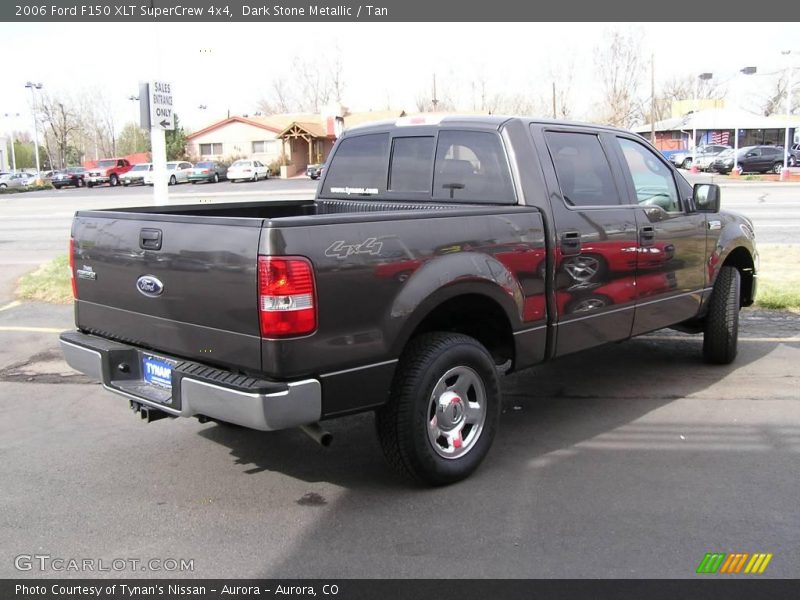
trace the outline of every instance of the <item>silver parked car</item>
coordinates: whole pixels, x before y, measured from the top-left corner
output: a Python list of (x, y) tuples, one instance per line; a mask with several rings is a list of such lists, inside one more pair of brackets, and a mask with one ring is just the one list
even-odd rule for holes
[[(708, 169), (710, 165), (718, 154), (731, 148), (730, 146), (718, 144), (698, 146), (696, 150), (697, 166), (701, 169)], [(691, 168), (693, 155), (692, 150), (686, 150), (671, 155), (669, 159), (676, 167), (687, 169)]]
[(15, 173), (10, 173), (0, 176), (0, 189), (10, 188), (27, 187), (33, 180), (28, 173), (17, 172)]

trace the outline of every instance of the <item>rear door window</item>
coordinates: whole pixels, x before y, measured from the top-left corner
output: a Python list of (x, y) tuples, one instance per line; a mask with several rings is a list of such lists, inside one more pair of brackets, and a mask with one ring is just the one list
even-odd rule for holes
[(389, 142), (389, 135), (384, 133), (353, 136), (343, 139), (332, 158), (327, 173), (324, 192), (336, 195), (370, 196), (384, 193), (386, 188)]
[(481, 202), (511, 204), (516, 203), (508, 163), (499, 136), (490, 132), (462, 131), (443, 131), (439, 134), (436, 152), (433, 185), (433, 200), (444, 200), (464, 202)]

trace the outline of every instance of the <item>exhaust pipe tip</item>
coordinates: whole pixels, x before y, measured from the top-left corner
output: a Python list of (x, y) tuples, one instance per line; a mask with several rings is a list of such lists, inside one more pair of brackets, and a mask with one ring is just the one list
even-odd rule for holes
[(325, 430), (317, 423), (300, 426), (301, 431), (310, 437), (315, 442), (324, 447), (329, 447), (333, 441), (333, 436), (329, 431)]

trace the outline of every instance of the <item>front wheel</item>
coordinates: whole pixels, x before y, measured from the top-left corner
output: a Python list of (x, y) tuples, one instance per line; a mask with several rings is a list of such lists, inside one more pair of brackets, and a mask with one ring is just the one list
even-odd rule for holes
[(389, 401), (376, 412), (376, 425), (383, 452), (390, 465), (404, 476), (431, 485), (446, 485), (466, 478), (476, 469), (488, 453), (498, 426), (501, 402), (497, 372), (491, 355), (476, 339), (461, 334), (435, 332), (422, 335), (413, 340), (402, 356), (395, 375)]
[(169, 180), (168, 184), (171, 186), (173, 186), (177, 184), (177, 180), (175, 175), (172, 175)]
[(682, 166), (683, 169), (691, 169), (693, 162), (692, 158), (688, 158), (683, 161)]
[(733, 266), (723, 266), (718, 275), (709, 302), (708, 312), (705, 319), (704, 330), (703, 355), (706, 362), (714, 364), (731, 364), (737, 355), (741, 278), (739, 271)]
[(219, 174), (217, 173), (215, 173), (213, 177), (213, 183), (217, 183), (220, 181)]
[(116, 174), (112, 174), (109, 179), (109, 183), (111, 187), (116, 187), (119, 183), (119, 179), (117, 175)]
[(775, 174), (780, 174), (783, 168), (783, 163), (779, 162), (775, 162), (772, 168), (772, 172)]

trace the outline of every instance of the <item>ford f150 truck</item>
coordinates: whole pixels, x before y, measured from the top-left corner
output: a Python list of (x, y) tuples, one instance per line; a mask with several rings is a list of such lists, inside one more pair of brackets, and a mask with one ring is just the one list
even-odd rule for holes
[(605, 127), (521, 118), (451, 117), (436, 119), (407, 118), (348, 130), (336, 143), (314, 199), (78, 211), (73, 222), (70, 255), (77, 329), (60, 335), (66, 362), (120, 395), (146, 420), (191, 416), (268, 431), (299, 426), (323, 443), (330, 439), (318, 422), (363, 411), (375, 411), (378, 434), (387, 461), (402, 473), (429, 484), (447, 484), (468, 476), (486, 455), (496, 433), (501, 407), (499, 375), (588, 348), (668, 327), (704, 334), (703, 354), (710, 363), (730, 363), (736, 357), (739, 309), (755, 300), (757, 259), (752, 222), (740, 215), (720, 211), (720, 189), (714, 184), (691, 185), (652, 147), (636, 134)]

